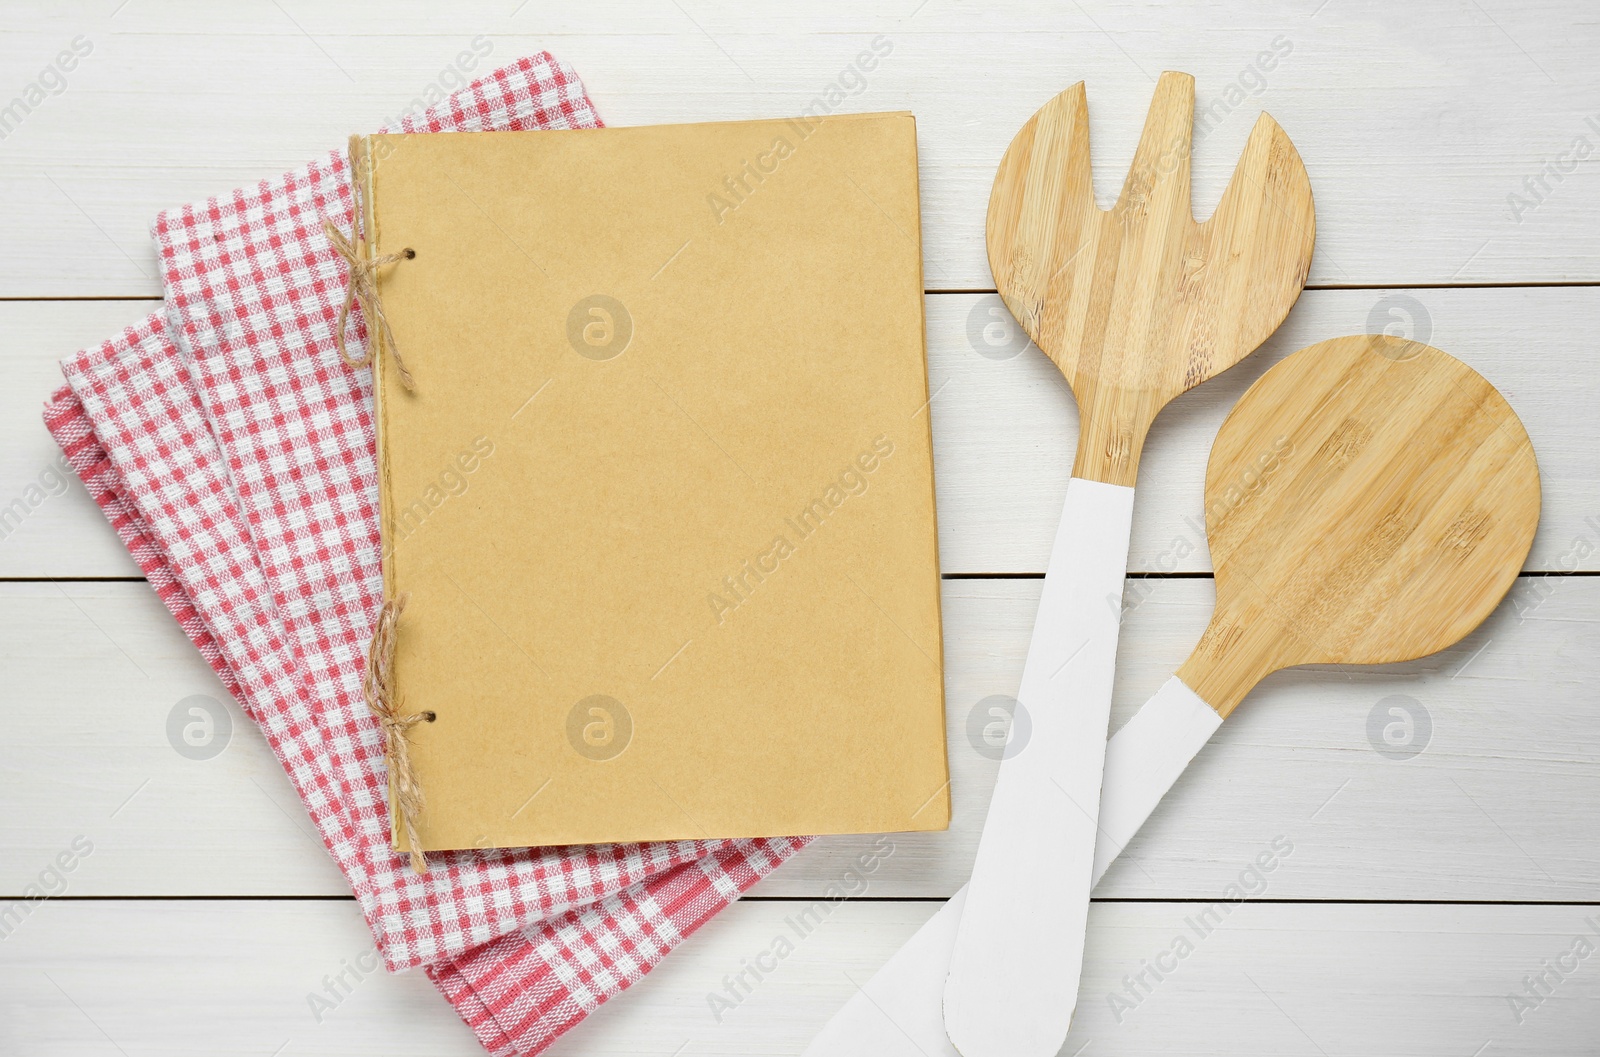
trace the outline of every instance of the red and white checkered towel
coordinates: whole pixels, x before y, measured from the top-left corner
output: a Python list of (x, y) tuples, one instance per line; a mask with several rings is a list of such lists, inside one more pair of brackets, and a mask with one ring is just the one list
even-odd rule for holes
[[(652, 873), (709, 854), (717, 842), (690, 841), (531, 853), (461, 852), (430, 857), (430, 874), (418, 877), (390, 849), (382, 737), (360, 691), (367, 638), (382, 598), (370, 371), (350, 371), (338, 354), (332, 335), (345, 290), (345, 267), (321, 231), (324, 216), (348, 227), (352, 204), (343, 149), (251, 188), (162, 214), (153, 225), (166, 288), (166, 320), (184, 359), (243, 520), (237, 549), (259, 559), (259, 573), (235, 605), (258, 625), (277, 614), (269, 633), (285, 645), (302, 696), (313, 702), (321, 739), (341, 751), (333, 774), (297, 780), (310, 805), (336, 797), (352, 824), (328, 844), (364, 907), (391, 968), (404, 968), (456, 955), (535, 919), (590, 903)], [(545, 56), (501, 70), (402, 126), (404, 131), (593, 127), (600, 124), (574, 74)], [(338, 790), (319, 788), (318, 781), (336, 781)], [(91, 418), (103, 417), (86, 399)]]
[[(381, 740), (359, 692), (361, 656), (381, 592), (369, 375), (344, 368), (331, 341), (344, 272), (318, 230), (323, 215), (349, 220), (350, 202), (341, 151), (249, 191), (163, 215), (155, 228), (168, 288), (167, 317), (153, 316), (118, 338), (63, 364), (70, 384), (46, 410), (47, 423), (165, 602), (271, 743), (352, 887), (391, 969), (427, 963), (430, 975), (492, 1052), (533, 1053), (648, 970), (672, 946), (798, 848), (804, 840), (683, 842), (433, 855), (429, 876), (417, 878), (389, 848)], [(599, 123), (571, 70), (542, 54), (498, 71), (402, 126), (403, 131), (591, 126)]]

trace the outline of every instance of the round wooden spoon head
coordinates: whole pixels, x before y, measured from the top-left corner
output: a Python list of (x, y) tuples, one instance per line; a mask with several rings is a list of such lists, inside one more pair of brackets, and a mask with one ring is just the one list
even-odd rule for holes
[(1086, 94), (1081, 81), (1051, 100), (1022, 127), (1004, 154), (993, 185), (987, 219), (988, 256), (998, 292), (1026, 331), (1067, 377), (1080, 407), (1081, 425), (1074, 477), (1132, 486), (1147, 428), (1165, 403), (1251, 353), (1283, 320), (1305, 283), (1314, 243), (1314, 213), (1309, 180), (1292, 141), (1268, 114), (1260, 115), (1216, 212), (1204, 224), (1195, 223), (1190, 206), (1190, 155), (1195, 83), (1188, 74), (1165, 72), (1159, 81), (1130, 171), (1114, 209), (1100, 210), (1093, 199)]
[(1539, 517), (1540, 483), (1533, 449), (1522, 424), (1502, 396), (1471, 368), (1438, 349), (1403, 339), (1370, 335), (1332, 339), (1298, 351), (1268, 371), (1246, 392), (1222, 425), (1207, 465), (1206, 524), (1218, 590), (1215, 614), (1201, 642), (1177, 674), (1224, 717), (1264, 675), (1281, 668), (1308, 663), (1374, 664), (1414, 659), (1454, 645), (1489, 615), (1513, 583), (1531, 547)]

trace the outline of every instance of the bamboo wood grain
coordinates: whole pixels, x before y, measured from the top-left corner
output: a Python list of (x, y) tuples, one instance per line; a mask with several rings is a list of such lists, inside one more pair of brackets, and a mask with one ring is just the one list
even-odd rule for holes
[(1185, 73), (1165, 72), (1158, 83), (1132, 165), (1114, 208), (1099, 210), (1092, 191), (1086, 91), (1081, 81), (1050, 101), (1020, 130), (1001, 160), (987, 217), (989, 261), (1000, 295), (1035, 343), (1054, 361), (1073, 389), (1083, 416), (1073, 476), (1132, 487), (1147, 430), (1162, 407), (1179, 394), (1233, 365), (1263, 342), (1282, 321), (1304, 286), (1311, 262), (1315, 224), (1310, 182), (1292, 141), (1269, 115), (1261, 113), (1215, 214), (1203, 224), (1194, 222), (1189, 202), (1194, 79)]
[(1328, 340), (1291, 355), (1255, 382), (1223, 423), (1208, 463), (1206, 526), (1216, 574), (1217, 608), (1200, 642), (1177, 675), (1225, 718), (1257, 682), (1274, 671), (1300, 663), (1375, 664), (1414, 659), (1453, 645), (1489, 615), (1513, 583), (1531, 547), (1539, 518), (1541, 481), (1530, 440), (1510, 405), (1481, 375), (1444, 352), (1419, 343), (1385, 336), (1355, 336)]

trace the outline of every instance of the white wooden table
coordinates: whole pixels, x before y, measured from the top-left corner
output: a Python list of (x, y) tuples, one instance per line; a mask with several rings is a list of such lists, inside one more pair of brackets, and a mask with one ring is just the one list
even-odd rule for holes
[[(1496, 382), (1525, 420), (1544, 470), (1544, 519), (1525, 574), (1489, 623), (1446, 654), (1385, 670), (1280, 672), (1227, 723), (1098, 889), (1072, 1054), (1578, 1054), (1600, 1053), (1600, 955), (1572, 955), (1578, 935), (1600, 949), (1600, 319), (1600, 36), (1591, 7), (1576, 0), (1468, 0), (1428, 6), (1329, 0), (1171, 8), (1126, 0), (994, 5), (938, 0), (762, 5), (696, 0), (367, 5), (331, 0), (212, 5), (103, 0), (5, 11), (0, 29), (0, 105), (81, 35), (89, 54), (0, 140), (0, 506), (50, 483), (56, 453), (37, 416), (61, 357), (142, 317), (161, 294), (146, 225), (157, 210), (277, 173), (392, 115), (444, 73), (480, 33), (497, 63), (545, 47), (573, 64), (611, 124), (790, 115), (806, 106), (878, 34), (893, 48), (847, 105), (856, 110), (912, 109), (919, 122), (955, 813), (949, 833), (894, 839), (895, 853), (736, 1009), (716, 1018), (706, 1000), (806, 902), (846, 875), (865, 839), (823, 839), (549, 1051), (561, 1054), (793, 1054), (966, 875), (995, 767), (969, 740), (969, 715), (1015, 689), (1077, 428), (1070, 394), (1037, 352), (1000, 357), (975, 327), (996, 303), (983, 251), (983, 213), (993, 169), (1010, 135), (1046, 97), (1082, 78), (1090, 87), (1097, 191), (1114, 198), (1160, 70), (1192, 71), (1210, 127), (1195, 150), (1196, 211), (1213, 207), (1258, 109), (1271, 110), (1302, 152), (1318, 199), (1319, 241), (1308, 290), (1281, 332), (1244, 365), (1178, 401), (1156, 425), (1141, 474), (1114, 723), (1122, 723), (1188, 652), (1213, 595), (1200, 522), (1202, 463), (1224, 411), (1256, 376), (1289, 351), (1325, 337), (1395, 326), (1457, 354)], [(421, 975), (369, 975), (319, 1020), (307, 998), (372, 946), (359, 916), (261, 738), (235, 708), (227, 749), (207, 761), (180, 756), (166, 738), (167, 714), (186, 696), (224, 694), (75, 482), (0, 528), (0, 896), (16, 897), (76, 841), (87, 845), (60, 894), (0, 933), (0, 1054), (476, 1054), (479, 1047)], [(1276, 839), (1293, 847), (1262, 887), (1130, 1010), (1109, 999), (1160, 953)], [(1510, 998), (1541, 972), (1549, 998), (1518, 1012)], [(1257, 54), (1288, 50), (1264, 73)]]

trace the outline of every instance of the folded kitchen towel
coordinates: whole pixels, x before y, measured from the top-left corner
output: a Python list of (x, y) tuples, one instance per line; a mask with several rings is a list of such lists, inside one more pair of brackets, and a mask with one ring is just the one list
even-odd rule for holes
[[(702, 860), (683, 863), (614, 894), (595, 905), (526, 926), (448, 962), (427, 966), (427, 973), (491, 1053), (534, 1055), (599, 1005), (636, 982), (676, 945), (806, 842), (797, 839), (730, 841)], [(160, 522), (183, 511), (196, 511), (199, 524), (228, 519), (225, 482), (209, 475), (206, 437), (196, 437), (194, 445), (172, 444), (182, 433), (183, 407), (194, 405), (158, 315), (95, 350), (101, 362), (81, 368), (107, 378), (107, 392), (127, 397), (121, 378), (134, 383), (134, 392), (153, 391), (176, 414), (162, 422), (149, 415), (148, 429), (99, 426), (124, 452), (122, 464), (134, 479), (157, 478), (207, 483), (191, 493), (174, 486), (144, 504)], [(211, 634), (150, 522), (140, 511), (75, 391), (65, 387), (54, 396), (44, 415), (49, 429), (155, 590), (231, 693), (266, 731), (269, 743), (295, 778), (295, 759), (306, 759), (307, 747), (294, 726), (264, 721), (257, 707), (261, 695), (249, 695), (233, 672), (224, 644)], [(179, 545), (180, 554), (216, 553), (222, 549), (202, 536)], [(184, 462), (187, 472), (173, 472), (172, 457)]]
[[(798, 847), (801, 841), (676, 842), (666, 845), (444, 855), (428, 879), (415, 879), (388, 849), (381, 752), (355, 685), (377, 577), (376, 525), (372, 519), (370, 414), (364, 374), (345, 374), (328, 337), (342, 278), (327, 249), (307, 235), (324, 213), (349, 215), (341, 158), (332, 154), (314, 166), (160, 223), (164, 266), (190, 289), (172, 292), (171, 309), (187, 333), (191, 357), (179, 357), (158, 316), (67, 364), (71, 385), (46, 412), (51, 428), (167, 604), (242, 705), (265, 729), (358, 897), (392, 969), (430, 961), (429, 972), (491, 1049), (531, 1053), (644, 972), (677, 941)], [(492, 74), (409, 127), (422, 132), (501, 121), (513, 128), (591, 116), (575, 77), (545, 55)], [(260, 224), (276, 215), (290, 227)]]
[[(710, 853), (718, 842), (685, 841), (554, 849), (542, 852), (466, 851), (431, 856), (429, 874), (417, 876), (390, 850), (382, 735), (361, 694), (366, 647), (381, 600), (376, 469), (369, 371), (348, 368), (332, 336), (345, 290), (346, 268), (321, 229), (325, 216), (349, 230), (352, 207), (344, 151), (332, 151), (308, 165), (248, 189), (163, 213), (153, 225), (166, 288), (166, 316), (239, 503), (244, 532), (259, 562), (263, 590), (242, 600), (249, 608), (273, 612), (326, 742), (339, 753), (340, 794), (353, 831), (331, 846), (358, 896), (371, 899), (370, 920), (392, 969), (453, 956), (534, 920), (593, 902), (657, 871)], [(496, 71), (400, 127), (413, 132), (589, 127), (600, 124), (575, 74), (545, 53)], [(352, 340), (364, 340), (358, 310)]]
[[(462, 933), (474, 928), (477, 943), (583, 904), (704, 853), (694, 842), (655, 846), (620, 845), (538, 850), (470, 852), (422, 878), (429, 916), (417, 924), (392, 912), (402, 897), (392, 883), (416, 878), (389, 849), (381, 750), (363, 753), (351, 734), (326, 720), (327, 702), (310, 692), (248, 538), (219, 448), (210, 432), (187, 367), (170, 340), (163, 317), (153, 315), (112, 341), (62, 363), (69, 385), (102, 442), (134, 508), (143, 517), (237, 677), (242, 707), (264, 727), (330, 852), (346, 874), (390, 967), (399, 969), (463, 952)], [(489, 918), (488, 927), (484, 906), (500, 910), (503, 917)], [(352, 712), (351, 726), (374, 720)]]

